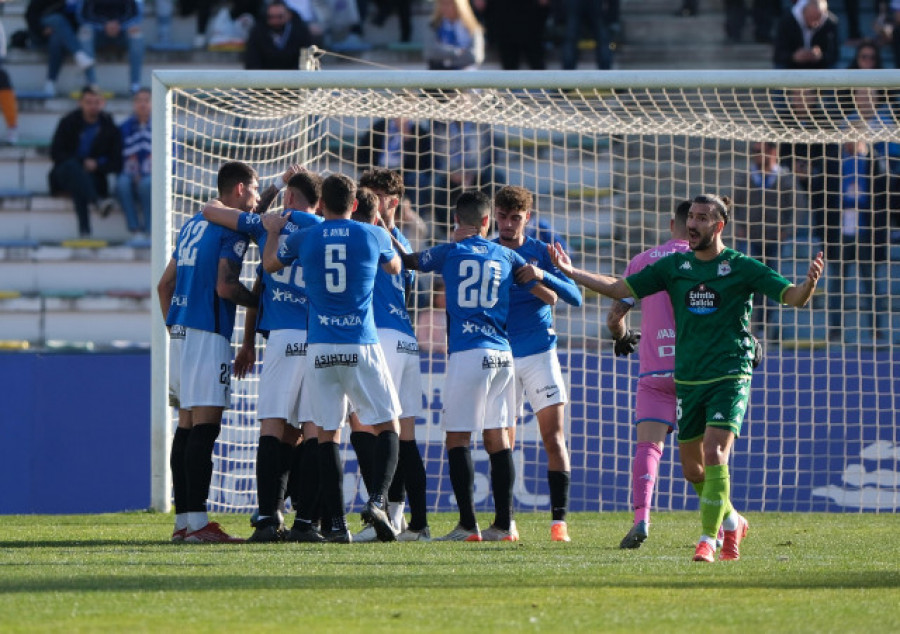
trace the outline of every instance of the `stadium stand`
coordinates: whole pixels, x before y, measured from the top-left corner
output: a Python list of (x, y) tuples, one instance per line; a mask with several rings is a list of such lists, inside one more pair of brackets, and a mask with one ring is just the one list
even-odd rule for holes
[[(64, 67), (57, 84), (59, 97), (48, 98), (42, 93), (46, 68), (45, 51), (14, 49), (9, 51), (5, 62), (18, 96), (20, 142), (0, 148), (0, 263), (4, 271), (0, 285), (0, 336), (4, 343), (24, 341), (40, 344), (50, 341), (87, 342), (100, 346), (129, 342), (141, 346), (150, 342), (149, 311), (153, 309), (149, 263), (149, 245), (131, 244), (122, 214), (93, 218), (95, 241), (71, 244), (78, 231), (70, 200), (49, 196), (47, 178), (51, 164), (48, 154), (49, 139), (59, 118), (75, 106), (70, 95), (83, 86), (83, 73), (70, 64)], [(622, 0), (622, 30), (617, 44), (616, 69), (694, 68), (699, 69), (771, 68), (771, 48), (764, 44), (727, 45), (723, 39), (723, 0), (701, 0), (698, 15), (690, 18), (674, 17), (671, 0)], [(365, 48), (323, 57), (323, 68), (365, 67), (362, 62), (392, 68), (422, 69), (421, 36), (430, 12), (430, 3), (421, 0), (414, 3), (412, 43), (399, 42), (396, 20), (390, 20), (383, 26), (365, 23)], [(147, 47), (143, 71), (143, 84), (148, 86), (154, 68), (242, 68), (240, 52), (191, 49), (195, 19), (175, 16), (169, 43), (158, 43), (152, 2), (148, 4), (145, 25)], [(101, 89), (111, 91), (106, 107), (119, 123), (132, 111), (128, 96), (127, 59), (100, 55), (97, 60)], [(25, 1), (3, 3), (2, 20), (8, 35), (25, 28)], [(586, 231), (588, 237), (569, 235), (569, 241), (602, 240), (614, 230), (611, 218), (597, 218), (603, 229)], [(573, 205), (589, 204), (609, 194), (600, 190), (569, 193)], [(823, 324), (787, 324), (802, 338), (809, 327), (818, 330)], [(500, 67), (492, 50), (484, 66), (489, 69)], [(853, 48), (843, 47), (841, 67), (852, 57)], [(863, 6), (862, 25), (871, 24), (874, 18)], [(559, 67), (558, 53), (549, 55), (550, 68)], [(885, 47), (886, 65), (893, 65), (890, 49)], [(842, 3), (832, 2), (832, 8), (840, 14)], [(590, 48), (594, 42), (582, 41), (581, 48)], [(343, 141), (350, 148), (356, 139), (348, 138)], [(591, 56), (582, 55), (583, 68)], [(900, 266), (896, 257), (890, 267)]]

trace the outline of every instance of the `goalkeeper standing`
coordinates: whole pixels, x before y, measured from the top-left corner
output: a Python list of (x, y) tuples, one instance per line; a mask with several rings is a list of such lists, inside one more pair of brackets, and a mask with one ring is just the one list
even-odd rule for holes
[[(620, 544), (620, 548), (638, 549), (649, 534), (651, 501), (666, 437), (676, 429), (676, 391), (674, 378), (675, 360), (675, 321), (671, 301), (667, 293), (659, 292), (645, 298), (641, 305), (641, 331), (626, 328), (626, 315), (635, 306), (635, 300), (630, 297), (615, 301), (607, 316), (607, 326), (614, 340), (614, 351), (617, 356), (628, 356), (639, 344), (640, 366), (635, 401), (634, 421), (636, 426), (637, 445), (632, 467), (632, 497), (634, 513), (633, 526)], [(683, 253), (690, 251), (686, 222), (692, 201), (683, 201), (678, 205), (670, 222), (671, 238), (666, 242), (636, 255), (625, 268), (625, 277), (638, 272), (662, 258), (676, 252)]]
[(575, 269), (561, 248), (551, 248), (553, 261), (561, 271), (579, 283), (613, 299), (640, 298), (665, 290), (672, 301), (676, 324), (675, 377), (677, 399), (676, 414), (682, 468), (686, 479), (695, 487), (700, 498), (702, 532), (693, 561), (714, 562), (719, 526), (726, 530), (720, 560), (739, 559), (739, 546), (748, 529), (747, 520), (732, 510), (727, 460), (735, 437), (739, 435), (748, 401), (755, 343), (749, 332), (753, 293), (760, 292), (778, 302), (796, 307), (804, 307), (811, 297), (824, 268), (822, 252), (816, 255), (803, 282), (795, 285), (760, 262), (724, 246), (721, 235), (728, 221), (729, 199), (706, 193), (693, 199), (686, 223), (690, 253), (673, 253), (623, 280)]

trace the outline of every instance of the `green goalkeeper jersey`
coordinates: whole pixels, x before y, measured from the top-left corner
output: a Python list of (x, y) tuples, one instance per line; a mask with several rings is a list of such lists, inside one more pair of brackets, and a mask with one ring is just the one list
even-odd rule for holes
[(675, 383), (694, 384), (751, 376), (754, 347), (750, 331), (750, 320), (753, 293), (759, 292), (783, 304), (783, 294), (792, 283), (766, 265), (734, 250), (727, 248), (712, 261), (697, 260), (693, 252), (671, 254), (625, 279), (626, 284), (637, 299), (665, 290), (669, 295), (673, 305), (676, 327)]

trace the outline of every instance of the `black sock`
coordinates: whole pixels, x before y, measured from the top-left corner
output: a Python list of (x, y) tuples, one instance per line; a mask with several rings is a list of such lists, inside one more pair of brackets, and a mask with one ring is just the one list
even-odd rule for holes
[(403, 466), (403, 452), (402, 448), (405, 441), (400, 441), (400, 446), (397, 467), (388, 489), (387, 500), (393, 504), (403, 503), (406, 497), (406, 493)]
[(273, 436), (260, 436), (258, 443), (256, 466), (258, 508), (260, 517), (274, 517), (276, 512), (280, 480), (279, 462), (280, 458), (280, 440)]
[(324, 518), (333, 518), (344, 513), (342, 471), (338, 445), (334, 442), (319, 442), (318, 447), (318, 461), (320, 484), (320, 493), (322, 498), (323, 514)]
[(570, 472), (560, 471), (548, 471), (547, 476), (550, 491), (551, 511), (553, 521), (565, 521), (567, 512), (570, 484)]
[(352, 432), (350, 435), (350, 440), (355, 452), (360, 473), (367, 491), (370, 496), (373, 494), (373, 469), (376, 439), (375, 435), (367, 432)]
[(399, 450), (398, 473), (402, 472), (402, 477), (407, 489), (409, 498), (410, 516), (409, 529), (414, 530), (422, 530), (427, 526), (426, 501), (426, 473), (421, 455), (415, 440), (400, 441)]
[(293, 450), (294, 446), (291, 444), (279, 442), (279, 460), (278, 464), (279, 472), (279, 482), (277, 502), (276, 508), (283, 513), (286, 511), (285, 501), (289, 494), (288, 489)]
[(176, 427), (172, 443), (169, 463), (172, 476), (175, 513), (182, 513), (186, 512), (187, 506), (187, 481), (185, 456), (187, 441), (191, 430), (187, 428)]
[(297, 518), (313, 522), (319, 518), (318, 508), (320, 497), (320, 485), (318, 458), (319, 445), (316, 437), (303, 442), (301, 446), (294, 449), (294, 457), (300, 459), (292, 464), (291, 477), (292, 482), (291, 497), (296, 510)]
[(206, 505), (209, 493), (213, 469), (212, 456), (216, 440), (221, 430), (221, 424), (201, 424), (193, 426), (186, 443), (185, 454), (187, 492), (186, 501), (186, 512), (206, 512)]
[(509, 530), (512, 517), (513, 486), (515, 479), (515, 469), (511, 449), (505, 449), (490, 455), (491, 473), (491, 482), (495, 508), (495, 516), (494, 525), (503, 530)]
[(379, 497), (383, 500), (387, 495), (387, 490), (392, 480), (397, 467), (399, 450), (399, 437), (396, 431), (388, 430), (378, 434), (376, 440), (372, 473), (373, 473), (372, 489), (369, 489), (370, 498)]
[(478, 525), (475, 516), (473, 499), (474, 487), (474, 468), (469, 447), (457, 447), (448, 450), (449, 473), (452, 486), (459, 507), (460, 525), (467, 530), (472, 530)]

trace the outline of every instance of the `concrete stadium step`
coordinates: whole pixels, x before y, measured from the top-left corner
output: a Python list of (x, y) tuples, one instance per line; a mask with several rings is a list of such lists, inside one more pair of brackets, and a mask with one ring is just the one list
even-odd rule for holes
[[(34, 196), (31, 200), (31, 209), (0, 207), (0, 240), (36, 240), (43, 243), (56, 242), (75, 239), (79, 236), (77, 222), (71, 199), (62, 197)], [(91, 218), (92, 234), (94, 238), (115, 243), (125, 243), (133, 237), (128, 230), (122, 213), (114, 213), (105, 218), (93, 213)]]
[(55, 291), (67, 291), (104, 292), (128, 289), (139, 291), (149, 291), (151, 286), (149, 261), (111, 261), (99, 259), (91, 260), (79, 260), (74, 259), (63, 261), (26, 261), (16, 260), (3, 262), (5, 290), (23, 293), (39, 293), (51, 289)]

